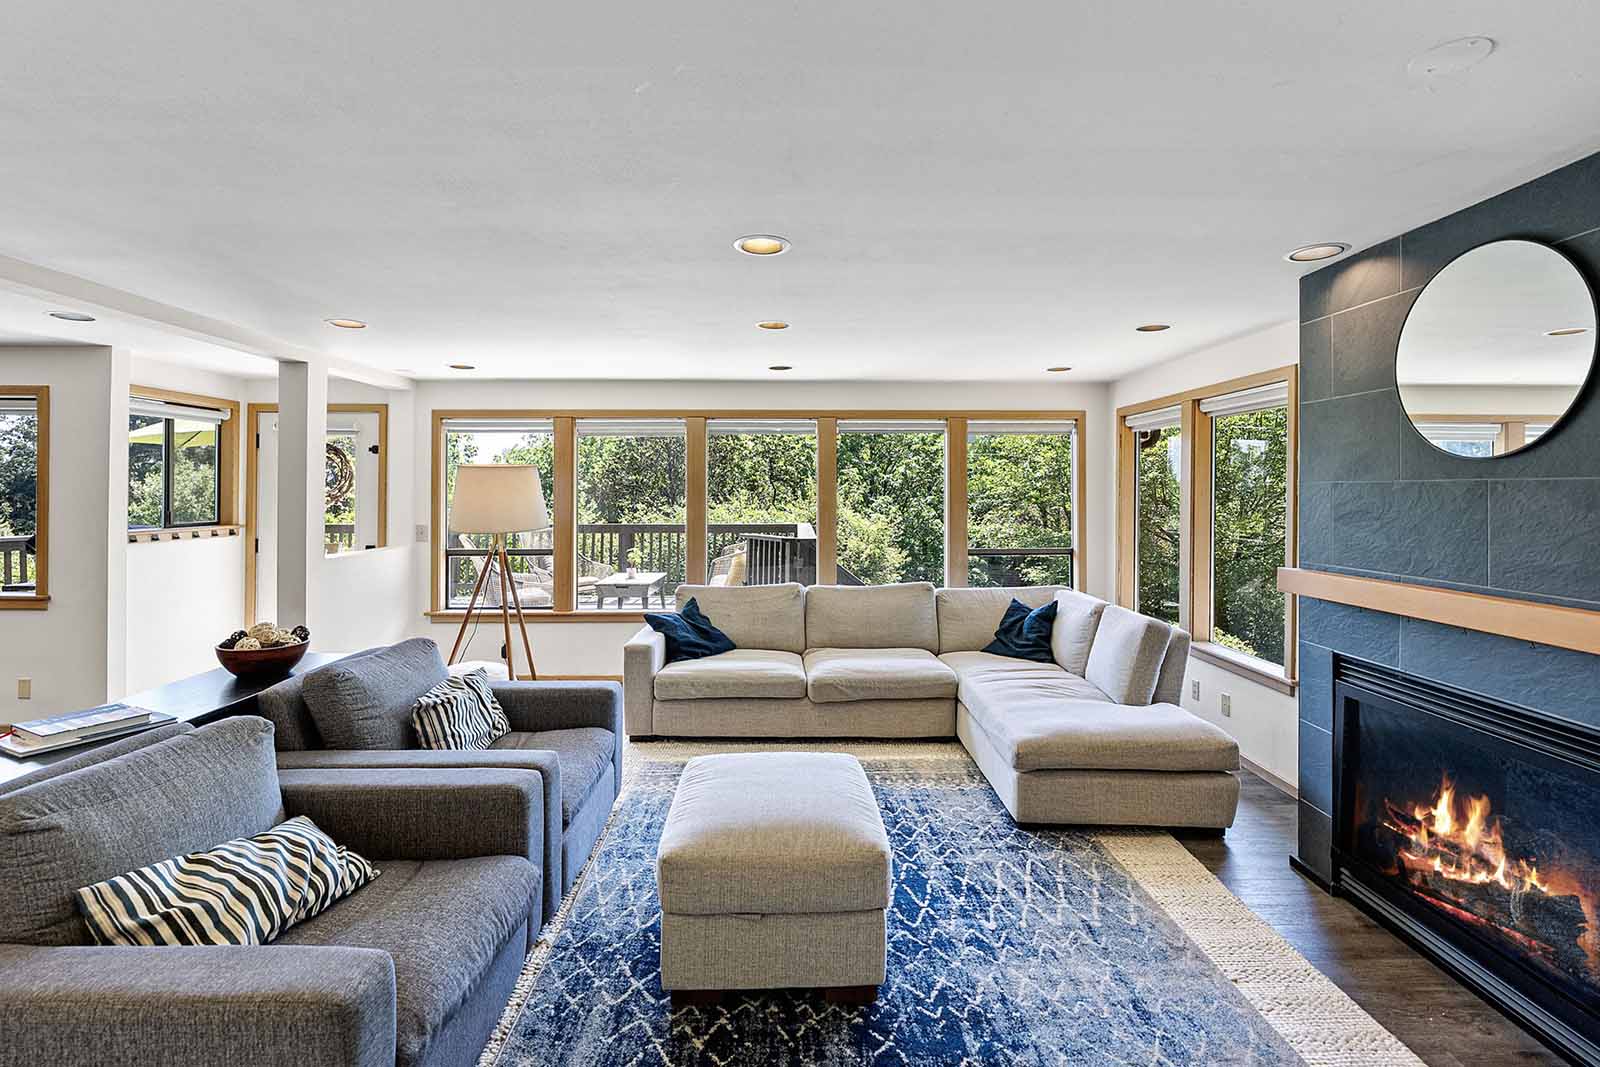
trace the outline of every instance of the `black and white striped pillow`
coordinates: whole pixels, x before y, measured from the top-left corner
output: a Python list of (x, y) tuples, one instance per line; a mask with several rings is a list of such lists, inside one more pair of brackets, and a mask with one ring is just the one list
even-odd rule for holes
[(294, 924), (310, 918), (379, 875), (369, 861), (334, 842), (309, 819), (300, 815), (252, 837), (233, 840), (209, 850), (171, 859), (77, 890), (76, 901), (96, 944), (136, 946), (253, 945), (269, 943)]
[(449, 677), (419, 698), (413, 708), (412, 721), (421, 746), (428, 749), (449, 750), (487, 749), (494, 740), (508, 732), (510, 728), (505, 712), (492, 693), (485, 669), (478, 668), (463, 675)]

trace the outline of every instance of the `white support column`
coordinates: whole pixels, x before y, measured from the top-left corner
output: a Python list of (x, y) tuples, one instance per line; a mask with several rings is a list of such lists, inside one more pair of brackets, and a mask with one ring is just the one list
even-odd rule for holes
[(127, 527), (129, 446), (128, 441), (128, 406), (130, 382), (130, 352), (126, 349), (114, 348), (107, 350), (105, 375), (107, 442), (106, 490), (107, 494), (106, 569), (104, 580), (106, 620), (106, 700), (117, 700), (127, 694), (127, 631), (128, 627), (127, 578)]
[(315, 628), (318, 583), (324, 552), (325, 479), (328, 384), (326, 365), (319, 362), (280, 362), (278, 383), (279, 425), (278, 443), (277, 624), (286, 627), (302, 624)]

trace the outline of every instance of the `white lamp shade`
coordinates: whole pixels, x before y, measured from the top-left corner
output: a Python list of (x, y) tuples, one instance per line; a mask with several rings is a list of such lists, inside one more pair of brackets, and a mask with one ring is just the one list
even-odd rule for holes
[(484, 464), (458, 466), (448, 517), (449, 530), (453, 533), (490, 534), (546, 530), (550, 525), (538, 470), (532, 465)]

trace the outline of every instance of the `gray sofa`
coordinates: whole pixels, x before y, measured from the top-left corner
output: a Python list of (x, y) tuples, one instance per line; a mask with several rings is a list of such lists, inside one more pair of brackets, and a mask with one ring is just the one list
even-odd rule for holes
[[(1053, 587), (937, 589), (925, 582), (885, 586), (679, 586), (679, 608), (691, 597), (737, 647), (720, 655), (667, 665), (664, 638), (646, 626), (627, 642), (624, 653), (625, 720), (632, 737), (905, 738), (958, 736), (1017, 822), (1225, 828), (1233, 822), (1239, 792), (1237, 745), (1224, 732), (1179, 707), (1190, 641), (1187, 632), (1074, 591)], [(1012, 598), (1034, 607), (1057, 600), (1051, 664), (983, 653)]]
[[(409, 720), (416, 699), (448, 676), (446, 667), (433, 640), (418, 638), (355, 653), (320, 669), (279, 683), (257, 695), (257, 712), (274, 723), (278, 767), (283, 770), (339, 768), (521, 769), (538, 773), (542, 782), (546, 828), (530, 858), (544, 870), (544, 918), (550, 918), (589, 856), (607, 820), (622, 783), (622, 689), (613, 682), (493, 682), (491, 686), (513, 729), (483, 751), (433, 751), (419, 748)], [(318, 719), (337, 734), (326, 739)]]
[[(503, 1010), (540, 922), (543, 881), (538, 866), (524, 857), (543, 832), (543, 794), (536, 777), (524, 770), (439, 770), (323, 769), (278, 772), (269, 722), (240, 716), (200, 728), (153, 731), (45, 769), (0, 793), (0, 984), (7, 1014), (0, 1064), (86, 1064), (439, 1065), (474, 1062)], [(108, 947), (94, 946), (73, 902), (74, 889), (148, 864), (256, 833), (292, 816), (306, 815), (338, 841), (375, 862), (379, 878), (265, 947)]]

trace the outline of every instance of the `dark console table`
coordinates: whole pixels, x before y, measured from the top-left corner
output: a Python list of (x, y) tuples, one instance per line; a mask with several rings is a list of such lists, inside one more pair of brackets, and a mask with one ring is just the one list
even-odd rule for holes
[[(126, 703), (173, 716), (177, 720), (197, 725), (232, 715), (249, 714), (255, 710), (255, 695), (286, 677), (302, 675), (343, 657), (348, 653), (308, 652), (288, 675), (261, 680), (244, 681), (219, 668), (121, 698)], [(85, 745), (20, 761), (0, 752), (0, 785), (62, 759), (90, 751), (95, 746)]]

